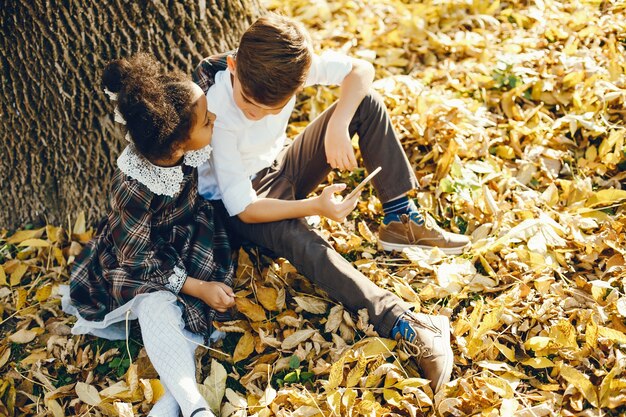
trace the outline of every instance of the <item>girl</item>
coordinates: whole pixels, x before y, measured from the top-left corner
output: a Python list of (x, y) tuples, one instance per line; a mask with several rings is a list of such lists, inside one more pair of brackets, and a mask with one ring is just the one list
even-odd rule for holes
[(103, 78), (106, 93), (119, 104), (115, 109), (116, 121), (125, 124), (129, 144), (118, 159), (111, 190), (111, 210), (98, 235), (84, 249), (72, 266), (69, 296), (64, 296), (64, 308), (78, 317), (72, 331), (76, 334), (90, 334), (111, 339), (125, 339), (125, 319), (138, 318), (146, 350), (167, 391), (150, 412), (150, 416), (177, 416), (180, 408), (184, 416), (202, 417), (214, 416), (196, 387), (194, 353), (196, 344), (209, 341), (212, 331), (212, 321), (234, 304), (232, 286), (234, 275), (234, 254), (225, 229), (225, 211), (221, 205), (205, 201), (197, 195), (197, 166), (208, 159), (215, 115), (207, 111), (207, 98), (200, 88), (180, 72), (164, 72), (159, 64), (148, 55), (140, 54), (132, 58), (113, 61), (104, 69)]

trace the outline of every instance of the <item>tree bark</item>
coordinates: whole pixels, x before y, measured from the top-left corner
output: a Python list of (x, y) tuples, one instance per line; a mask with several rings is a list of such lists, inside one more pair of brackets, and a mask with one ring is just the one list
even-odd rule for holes
[(66, 224), (68, 218), (75, 218), (78, 212), (84, 210), (92, 224), (108, 211), (109, 184), (117, 157), (125, 145), (120, 129), (113, 121), (113, 106), (102, 91), (100, 76), (106, 62), (115, 58), (129, 56), (139, 51), (150, 52), (170, 68), (178, 68), (190, 74), (200, 59), (211, 54), (235, 48), (242, 32), (261, 11), (259, 0), (171, 0), (89, 0), (85, 1), (7, 0), (0, 8), (0, 56), (3, 74), (0, 90), (1, 115), (0, 130), (0, 227), (15, 228), (27, 222), (38, 223)]

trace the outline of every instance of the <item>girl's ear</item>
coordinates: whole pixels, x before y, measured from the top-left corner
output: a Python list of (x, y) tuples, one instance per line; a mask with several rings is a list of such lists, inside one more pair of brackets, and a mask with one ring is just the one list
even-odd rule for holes
[(227, 61), (227, 65), (229, 70), (233, 75), (236, 74), (236, 60), (232, 55), (228, 55), (226, 59)]

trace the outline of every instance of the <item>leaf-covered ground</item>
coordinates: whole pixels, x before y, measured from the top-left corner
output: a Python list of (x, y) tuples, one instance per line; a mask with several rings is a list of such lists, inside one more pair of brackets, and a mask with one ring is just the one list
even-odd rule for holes
[[(473, 250), (459, 257), (446, 256), (436, 250), (387, 254), (378, 250), (375, 233), (380, 219), (380, 203), (373, 192), (365, 193), (354, 216), (342, 224), (311, 218), (312, 223), (362, 272), (379, 285), (389, 289), (424, 311), (450, 315), (453, 324), (454, 380), (434, 397), (408, 357), (391, 341), (376, 337), (364, 314), (351, 315), (310, 285), (289, 263), (256, 253), (240, 255), (237, 320), (221, 325), (229, 336), (220, 344), (197, 352), (203, 392), (224, 416), (422, 416), (617, 416), (626, 414), (626, 241), (624, 120), (626, 96), (626, 5), (620, 2), (486, 1), (311, 1), (266, 1), (266, 6), (303, 21), (321, 50), (332, 47), (373, 62), (377, 69), (376, 89), (383, 94), (422, 187), (414, 196), (444, 227), (473, 236)], [(59, 285), (68, 283), (68, 265), (93, 234), (81, 215), (68, 214), (68, 224), (0, 234), (0, 415), (145, 415), (162, 390), (142, 347), (136, 325), (132, 324), (128, 341), (114, 342), (68, 334), (73, 320), (60, 311)], [(334, 89), (307, 89), (290, 129), (294, 134), (336, 98)], [(328, 180), (356, 184), (363, 171), (348, 176), (335, 173)]]

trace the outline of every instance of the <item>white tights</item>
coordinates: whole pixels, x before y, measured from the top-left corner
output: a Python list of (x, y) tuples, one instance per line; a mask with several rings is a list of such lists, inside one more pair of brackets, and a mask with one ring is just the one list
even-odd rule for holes
[(156, 417), (169, 416), (177, 417), (179, 412), (179, 406), (184, 417), (190, 417), (193, 412), (203, 408), (207, 411), (195, 412), (194, 417), (214, 417), (207, 403), (201, 395), (196, 385), (194, 352), (197, 345), (190, 340), (201, 342), (199, 336), (184, 329), (184, 324), (181, 308), (168, 292), (156, 292), (143, 297), (133, 308), (138, 318), (145, 348), (152, 364), (158, 373), (166, 391), (154, 406), (148, 416)]

